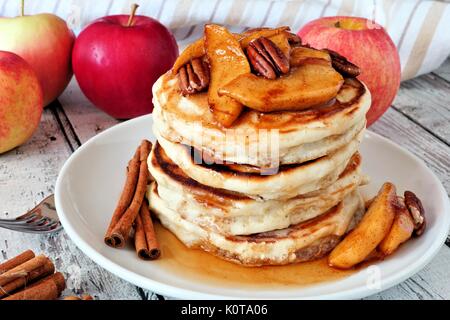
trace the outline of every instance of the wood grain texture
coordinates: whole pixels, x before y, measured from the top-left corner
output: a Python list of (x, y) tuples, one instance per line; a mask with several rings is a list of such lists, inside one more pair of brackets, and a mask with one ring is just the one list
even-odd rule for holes
[(410, 151), (425, 162), (430, 169), (434, 171), (443, 184), (447, 192), (450, 193), (450, 176), (448, 173), (450, 166), (450, 147), (448, 146), (419, 125), (411, 121), (393, 108), (391, 108), (369, 129), (391, 140)]
[(450, 82), (450, 56), (442, 65), (440, 68), (433, 72), (433, 74), (437, 75), (446, 80)]
[(441, 141), (450, 146), (450, 110), (449, 106), (450, 98), (450, 82), (432, 73), (401, 83), (401, 89), (394, 102), (394, 108), (412, 121), (418, 124), (441, 140)]
[(13, 217), (24, 212), (38, 203), (45, 197), (54, 192), (54, 185), (59, 171), (65, 160), (71, 153), (70, 149), (66, 143), (65, 138), (56, 121), (53, 113), (51, 109), (47, 108), (42, 115), (41, 122), (39, 127), (30, 140), (23, 145), (4, 154), (0, 154), (0, 197), (2, 206), (0, 215)]
[(406, 300), (410, 299), (421, 300), (446, 300), (450, 299), (450, 278), (448, 274), (450, 258), (450, 250), (448, 247), (444, 246), (437, 255), (427, 266), (414, 276), (403, 282), (398, 285), (367, 298), (371, 300), (375, 299), (388, 300)]

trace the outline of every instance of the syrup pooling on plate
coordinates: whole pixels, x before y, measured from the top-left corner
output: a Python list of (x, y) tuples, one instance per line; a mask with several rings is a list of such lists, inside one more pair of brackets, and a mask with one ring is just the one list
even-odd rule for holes
[(163, 227), (160, 223), (155, 223), (155, 230), (161, 244), (162, 254), (161, 259), (153, 262), (163, 269), (174, 273), (183, 278), (193, 281), (201, 281), (213, 285), (218, 285), (230, 287), (235, 287), (244, 284), (250, 287), (277, 287), (281, 286), (292, 287), (306, 286), (316, 284), (322, 282), (335, 281), (348, 276), (356, 272), (356, 269), (346, 270), (340, 270), (329, 267), (325, 258), (316, 261), (280, 266), (246, 267), (239, 265), (217, 258), (210, 254), (198, 249), (189, 249), (182, 243), (169, 231)]

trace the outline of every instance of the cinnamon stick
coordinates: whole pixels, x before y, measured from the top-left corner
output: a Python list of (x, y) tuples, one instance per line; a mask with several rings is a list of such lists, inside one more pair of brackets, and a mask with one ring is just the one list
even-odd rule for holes
[(88, 295), (85, 295), (81, 297), (81, 298), (77, 296), (68, 296), (63, 299), (64, 300), (73, 300), (71, 301), (76, 300), (94, 300), (92, 296)]
[(27, 261), (16, 267), (11, 269), (0, 276), (0, 298), (15, 290), (24, 286), (32, 280), (36, 279), (54, 272), (54, 266), (50, 259), (42, 255), (41, 255)]
[(9, 282), (21, 277), (33, 270), (45, 264), (49, 259), (43, 255), (40, 255), (28, 261), (0, 275), (0, 286), (2, 286)]
[(111, 232), (112, 242), (116, 248), (121, 248), (125, 246), (132, 226), (138, 214), (144, 198), (147, 187), (149, 175), (147, 163), (147, 159), (151, 148), (151, 143), (146, 140), (142, 140), (140, 147), (140, 164), (138, 181), (134, 195), (130, 205), (115, 226)]
[(114, 212), (112, 218), (105, 236), (104, 240), (106, 244), (112, 247), (116, 246), (115, 242), (115, 238), (111, 234), (114, 228), (132, 201), (138, 179), (139, 174), (140, 160), (140, 147), (138, 147), (132, 159), (129, 161), (127, 169), (127, 177), (121, 195)]
[(82, 299), (76, 296), (68, 296), (63, 299), (64, 300), (68, 300), (72, 301), (76, 300), (80, 300)]
[(144, 260), (152, 260), (157, 259), (160, 255), (160, 250), (149, 211), (147, 202), (144, 200), (140, 209), (139, 215), (136, 217), (135, 226), (135, 246), (138, 257)]
[(35, 255), (33, 251), (32, 250), (28, 250), (24, 252), (15, 257), (0, 264), (0, 275), (14, 268), (35, 257)]
[(65, 288), (65, 280), (63, 275), (59, 272), (49, 276), (28, 288), (5, 298), (2, 300), (53, 300), (57, 299)]
[(0, 287), (0, 298), (7, 295), (12, 293), (26, 286), (35, 280), (40, 279), (46, 276), (53, 274), (55, 270), (53, 263), (49, 259), (45, 264), (27, 273), (27, 275), (16, 279)]

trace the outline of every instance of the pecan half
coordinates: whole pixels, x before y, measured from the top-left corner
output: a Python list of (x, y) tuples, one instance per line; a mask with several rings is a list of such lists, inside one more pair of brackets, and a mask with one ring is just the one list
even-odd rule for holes
[(409, 211), (414, 222), (414, 236), (418, 236), (422, 235), (424, 231), (426, 226), (425, 211), (422, 204), (420, 200), (413, 192), (409, 191), (405, 191), (404, 194), (405, 204)]
[(260, 37), (250, 42), (246, 50), (248, 58), (253, 70), (257, 74), (270, 79), (274, 79), (279, 75), (288, 73), (290, 68), (288, 59), (280, 49), (270, 40), (264, 37)]
[(323, 49), (326, 51), (330, 54), (331, 59), (333, 68), (337, 71), (342, 75), (346, 77), (352, 78), (356, 77), (360, 74), (360, 70), (359, 67), (349, 61), (343, 56), (336, 52), (329, 49)]
[(178, 72), (179, 84), (180, 89), (183, 95), (188, 95), (196, 93), (201, 91), (208, 87), (209, 83), (209, 70), (208, 66), (205, 61), (201, 58), (195, 58), (185, 65), (180, 68)]

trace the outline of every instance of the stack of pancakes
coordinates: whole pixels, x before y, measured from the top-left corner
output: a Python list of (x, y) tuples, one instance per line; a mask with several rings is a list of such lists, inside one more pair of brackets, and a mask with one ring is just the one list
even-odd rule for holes
[[(244, 111), (229, 130), (216, 123), (209, 107), (206, 92), (184, 97), (179, 93), (177, 77), (169, 71), (159, 79), (153, 88), (154, 104), (154, 132), (158, 140), (151, 153), (148, 161), (149, 169), (156, 182), (149, 187), (148, 197), (151, 208), (164, 226), (170, 230), (187, 246), (200, 248), (222, 258), (248, 266), (284, 264), (320, 258), (335, 247), (345, 233), (356, 223), (365, 208), (357, 187), (366, 181), (361, 172), (361, 158), (358, 150), (365, 128), (365, 115), (370, 105), (370, 93), (362, 83), (355, 79), (346, 79), (336, 98), (324, 105), (302, 111), (263, 113), (249, 109)], [(266, 152), (271, 145), (276, 152)]]

